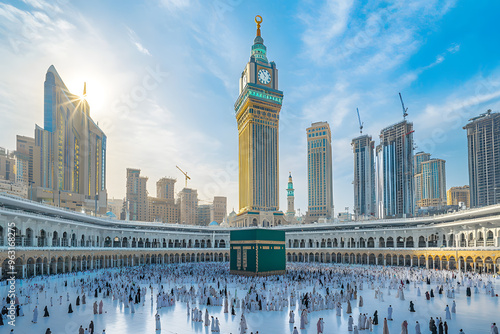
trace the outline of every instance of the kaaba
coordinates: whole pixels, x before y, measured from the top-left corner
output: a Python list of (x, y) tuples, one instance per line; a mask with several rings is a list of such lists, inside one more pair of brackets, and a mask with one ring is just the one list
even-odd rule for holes
[(256, 276), (279, 275), (286, 273), (285, 231), (257, 228), (252, 229), (247, 229), (235, 230), (230, 232), (230, 274)]

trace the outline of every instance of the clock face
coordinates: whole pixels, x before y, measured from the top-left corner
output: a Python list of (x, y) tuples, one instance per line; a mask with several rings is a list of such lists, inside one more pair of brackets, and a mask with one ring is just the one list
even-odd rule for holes
[(269, 84), (271, 80), (271, 76), (269, 72), (265, 69), (260, 69), (258, 72), (258, 80), (263, 84)]
[(243, 87), (245, 87), (247, 83), (247, 77), (246, 72), (243, 77)]

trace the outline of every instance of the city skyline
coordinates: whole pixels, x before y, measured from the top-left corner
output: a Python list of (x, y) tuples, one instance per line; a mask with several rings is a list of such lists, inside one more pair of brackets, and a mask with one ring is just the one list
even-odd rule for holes
[[(3, 124), (0, 145), (14, 150), (16, 134), (33, 137), (33, 123), (43, 124), (43, 76), (52, 63), (60, 72), (71, 92), (81, 92), (86, 81), (91, 113), (108, 137), (107, 178), (108, 198), (125, 197), (126, 167), (140, 168), (145, 175), (155, 180), (167, 175), (183, 180), (174, 166), (181, 165), (192, 178), (187, 187), (199, 190), (199, 198), (207, 199), (219, 195), (228, 197), (227, 211), (238, 210), (237, 130), (232, 107), (237, 95), (241, 67), (248, 59), (248, 46), (254, 37), (253, 17), (258, 14), (264, 16), (263, 35), (269, 47), (269, 56), (280, 67), (280, 88), (286, 93), (280, 123), (280, 209), (286, 210), (286, 187), (289, 170), (294, 175), (295, 207), (305, 213), (307, 206), (307, 147), (302, 133), (312, 122), (327, 121), (332, 127), (334, 202), (338, 212), (347, 207), (353, 210), (352, 163), (351, 141), (358, 133), (355, 107), (359, 107), (365, 127), (363, 132), (376, 138), (382, 128), (401, 121), (402, 114), (397, 93), (401, 91), (409, 108), (409, 121), (414, 123), (417, 148), (448, 161), (447, 187), (468, 185), (466, 132), (462, 129), (470, 118), (491, 109), (498, 112), (500, 104), (499, 62), (491, 56), (498, 47), (481, 45), (472, 40), (494, 23), (488, 13), (477, 20), (452, 29), (460, 15), (480, 10), (484, 6), (441, 2), (432, 8), (417, 0), (411, 13), (402, 7), (375, 8), (371, 3), (360, 9), (349, 2), (335, 2), (317, 9), (321, 14), (316, 22), (303, 13), (306, 3), (298, 2), (288, 7), (272, 4), (255, 13), (257, 6), (241, 3), (220, 8), (210, 5), (202, 5), (193, 10), (193, 2), (166, 2), (144, 6), (128, 4), (106, 24), (91, 25), (112, 8), (102, 4), (81, 4), (79, 8), (62, 1), (53, 4), (27, 3), (0, 4), (0, 16), (5, 18), (0, 25), (10, 34), (0, 35), (3, 80), (0, 89), (3, 106), (0, 115)], [(138, 16), (147, 13), (153, 22), (163, 22), (157, 32), (129, 20), (135, 9)], [(425, 12), (423, 29), (416, 26), (400, 27)], [(128, 102), (123, 95), (135, 95), (136, 99)], [(154, 183), (149, 183), (148, 191), (154, 195)], [(50, 24), (40, 18), (42, 14), (51, 18)], [(94, 19), (90, 17), (98, 10), (104, 11)], [(465, 31), (476, 22), (479, 27)], [(61, 34), (50, 33), (56, 27)], [(194, 55), (191, 49), (202, 50)], [(159, 7), (159, 14), (151, 15)], [(168, 65), (176, 59), (176, 66)]]

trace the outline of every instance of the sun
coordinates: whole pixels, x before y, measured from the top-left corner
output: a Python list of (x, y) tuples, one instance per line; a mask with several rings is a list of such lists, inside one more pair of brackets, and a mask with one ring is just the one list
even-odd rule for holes
[(102, 113), (106, 106), (108, 102), (108, 98), (107, 91), (105, 87), (105, 83), (97, 77), (92, 75), (86, 76), (78, 77), (79, 81), (68, 82), (68, 88), (78, 96), (82, 101), (86, 100), (89, 105), (91, 115), (98, 115)]
[(103, 109), (106, 103), (106, 96), (104, 87), (101, 87), (100, 83), (96, 81), (92, 81), (88, 80), (90, 81), (86, 81), (86, 94), (80, 96), (81, 99), (85, 99), (88, 103), (91, 111), (98, 112)]

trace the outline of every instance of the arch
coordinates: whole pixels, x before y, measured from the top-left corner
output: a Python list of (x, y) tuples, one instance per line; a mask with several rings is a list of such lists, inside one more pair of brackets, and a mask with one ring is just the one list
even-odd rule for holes
[(52, 242), (52, 246), (58, 247), (59, 245), (60, 247), (60, 241), (58, 236), (58, 232), (56, 231), (53, 232)]
[(489, 247), (493, 247), (494, 245), (494, 235), (493, 231), (489, 230), (486, 234), (486, 246)]
[(375, 242), (373, 237), (369, 237), (371, 238), (368, 238), (367, 247), (370, 248), (374, 248), (375, 246)]
[(380, 237), (379, 240), (379, 246), (377, 247), (381, 248), (385, 248), (385, 241), (383, 237)]
[(426, 246), (426, 241), (424, 236), (420, 236), (419, 238), (418, 245), (419, 248), (425, 248)]
[(104, 240), (104, 247), (110, 247), (112, 246), (112, 242), (110, 237), (108, 235)]
[(406, 240), (406, 248), (414, 248), (414, 242), (413, 237), (409, 236), (411, 237), (407, 237)]
[(366, 242), (364, 238), (362, 236), (359, 241), (359, 248), (366, 248)]
[(404, 248), (405, 246), (405, 240), (402, 236), (396, 238), (396, 247), (399, 248)]
[[(47, 246), (47, 234), (45, 230), (43, 229), (41, 229), (38, 238), (38, 242), (37, 240), (38, 247), (43, 247)], [(1, 234), (0, 237), (1, 239)]]
[(393, 237), (388, 237), (387, 240), (386, 247), (389, 248), (394, 248), (394, 241)]

